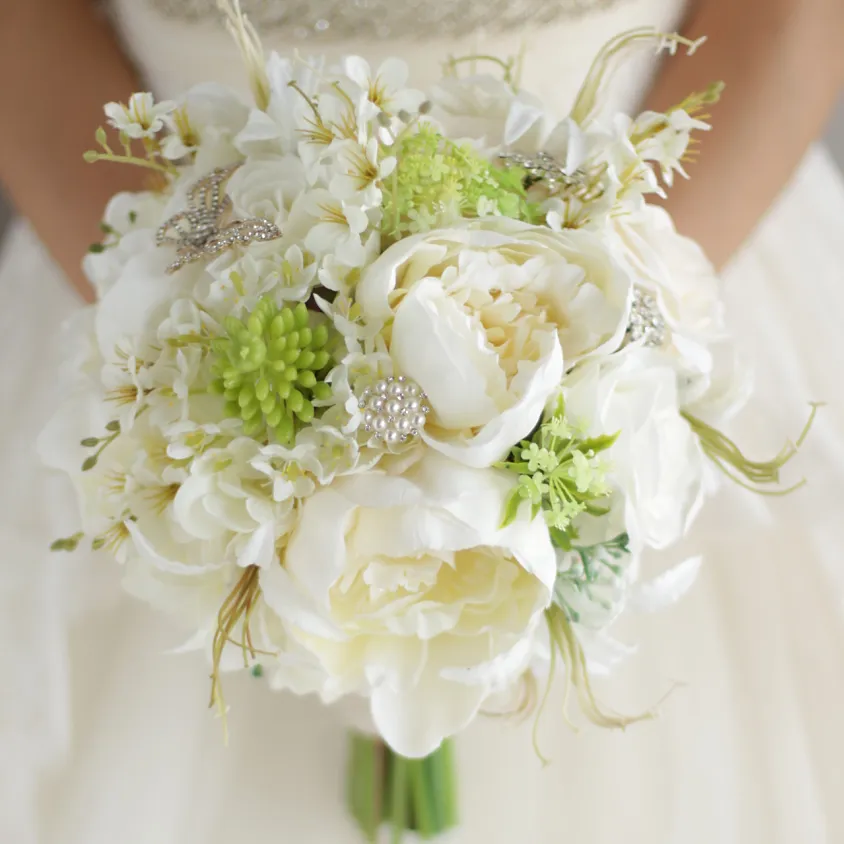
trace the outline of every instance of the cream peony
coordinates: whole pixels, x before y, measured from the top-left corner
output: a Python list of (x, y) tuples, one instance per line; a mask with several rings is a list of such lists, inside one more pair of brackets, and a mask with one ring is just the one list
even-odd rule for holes
[(592, 353), (614, 351), (622, 342), (629, 310), (630, 279), (596, 236), (586, 231), (556, 232), (505, 218), (491, 217), (469, 222), (463, 227), (417, 235), (388, 248), (365, 272), (355, 294), (365, 321), (388, 326), (388, 347), (395, 371), (416, 380), (427, 394), (432, 411), (424, 437), (430, 446), (455, 459), (475, 467), (489, 466), (532, 429), (552, 392), (558, 387), (565, 367)]
[[(497, 529), (510, 480), (502, 472), (465, 468), (431, 451), (400, 478), (377, 472), (345, 478), (309, 497), (286, 550), (285, 564), (261, 573), (265, 602), (285, 621), (290, 638), (312, 655), (318, 670), (314, 687), (327, 701), (350, 692), (371, 697), (371, 712), (377, 729), (399, 754), (422, 757), (469, 723), (489, 695), (513, 682), (528, 664), (542, 611), (549, 603), (556, 572), (555, 555), (543, 521), (521, 518), (504, 530)], [(300, 673), (288, 682), (282, 668), (275, 682), (302, 690)]]

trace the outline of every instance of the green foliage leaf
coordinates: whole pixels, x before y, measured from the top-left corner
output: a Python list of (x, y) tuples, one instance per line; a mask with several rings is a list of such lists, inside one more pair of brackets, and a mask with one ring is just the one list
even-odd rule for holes
[(500, 529), (505, 528), (514, 522), (517, 516), (519, 508), (523, 500), (519, 491), (519, 487), (514, 486), (512, 490), (509, 492), (505, 502), (504, 512), (500, 526)]
[(597, 454), (611, 448), (615, 443), (622, 431), (618, 431), (610, 435), (603, 435), (582, 440), (577, 448), (585, 452), (590, 450)]

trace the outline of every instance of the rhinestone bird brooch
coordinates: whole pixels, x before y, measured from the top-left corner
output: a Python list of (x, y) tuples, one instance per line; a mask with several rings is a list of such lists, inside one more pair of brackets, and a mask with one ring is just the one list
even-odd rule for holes
[(185, 265), (217, 254), (238, 245), (244, 246), (256, 241), (268, 241), (281, 237), (281, 230), (267, 219), (252, 218), (224, 223), (224, 219), (231, 212), (232, 204), (230, 197), (224, 193), (223, 186), (240, 164), (236, 164), (216, 169), (192, 185), (187, 194), (188, 209), (177, 213), (164, 222), (157, 231), (156, 242), (158, 246), (176, 245), (177, 257), (166, 269), (171, 275)]
[(595, 174), (587, 172), (579, 168), (570, 173), (552, 156), (543, 150), (533, 155), (527, 155), (517, 152), (501, 152), (498, 157), (505, 167), (517, 166), (525, 170), (524, 185), (526, 189), (537, 183), (542, 183), (552, 192), (570, 194), (585, 202), (593, 201), (601, 196), (603, 190), (598, 181), (594, 178)]

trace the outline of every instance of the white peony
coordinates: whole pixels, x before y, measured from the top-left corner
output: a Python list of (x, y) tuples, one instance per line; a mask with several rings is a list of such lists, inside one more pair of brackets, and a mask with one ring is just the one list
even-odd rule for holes
[[(469, 723), (489, 695), (515, 682), (530, 660), (535, 633), (550, 598), (556, 572), (554, 551), (543, 521), (524, 518), (499, 531), (503, 502), (512, 480), (499, 471), (469, 469), (430, 452), (401, 478), (375, 472), (343, 479), (309, 497), (287, 548), (284, 567), (274, 566), (261, 574), (266, 603), (285, 621), (289, 636), (311, 655), (320, 672), (311, 672), (317, 682), (312, 689), (328, 700), (353, 692), (369, 697), (376, 728), (399, 754), (422, 757)], [(275, 683), (286, 686), (283, 667)]]
[(635, 546), (642, 544), (656, 548), (664, 548), (682, 537), (699, 510), (709, 486), (704, 457), (697, 437), (680, 414), (676, 372), (665, 354), (647, 348), (629, 347), (617, 355), (585, 362), (565, 379), (564, 388), (567, 416), (588, 425), (589, 432), (596, 434), (620, 432), (615, 444), (606, 454), (610, 464), (609, 481), (623, 492), (625, 526)]
[(565, 367), (590, 354), (615, 351), (623, 338), (629, 310), (630, 279), (599, 238), (586, 231), (558, 233), (509, 219), (492, 217), (469, 222), (463, 227), (412, 236), (394, 245), (366, 269), (355, 294), (365, 321), (383, 325), (395, 371), (414, 379), (426, 393), (432, 410), (424, 437), (430, 446), (457, 460), (476, 467), (489, 466), (532, 429), (552, 392), (558, 387)]

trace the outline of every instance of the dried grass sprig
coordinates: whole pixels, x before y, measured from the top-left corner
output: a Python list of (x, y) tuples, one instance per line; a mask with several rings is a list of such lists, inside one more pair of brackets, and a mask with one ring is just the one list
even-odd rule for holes
[[(246, 568), (221, 606), (217, 618), (217, 626), (212, 645), (212, 664), (210, 706), (216, 707), (223, 721), (225, 738), (227, 738), (226, 710), (220, 677), (220, 666), (224, 650), (227, 644), (234, 644), (242, 648), (245, 668), (262, 652), (254, 646), (251, 633), (250, 621), (260, 597), (259, 567), (253, 565)], [(241, 626), (241, 638), (238, 642), (233, 636), (237, 626)]]

